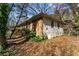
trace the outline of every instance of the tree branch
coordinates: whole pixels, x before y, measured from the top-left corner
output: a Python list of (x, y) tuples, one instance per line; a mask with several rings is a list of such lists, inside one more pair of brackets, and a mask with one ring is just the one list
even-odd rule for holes
[(11, 38), (14, 33), (19, 22), (22, 15), (24, 6), (26, 4), (23, 4), (23, 7), (22, 7), (20, 15), (15, 27), (14, 28), (12, 34), (11, 32), (10, 40)]

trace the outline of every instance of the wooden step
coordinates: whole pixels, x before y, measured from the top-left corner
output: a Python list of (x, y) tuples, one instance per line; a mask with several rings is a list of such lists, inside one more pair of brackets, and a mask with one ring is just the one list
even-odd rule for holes
[(23, 36), (21, 35), (14, 35), (10, 38), (17, 38)]
[(8, 42), (8, 44), (20, 44), (25, 42), (27, 40), (19, 40), (21, 41), (13, 42)]
[(22, 42), (25, 41), (25, 38), (23, 37), (16, 39), (11, 39), (7, 40), (8, 43), (11, 44), (9, 43), (13, 43), (17, 44)]
[(6, 41), (13, 41), (11, 42), (15, 41), (18, 41), (24, 39), (24, 37), (20, 37), (22, 38), (14, 39), (10, 39)]
[(12, 43), (17, 44), (21, 43), (27, 40), (24, 39), (19, 41), (17, 41)]
[[(22, 35), (17, 35), (19, 36), (11, 37), (11, 39), (17, 39), (23, 37)], [(9, 37), (8, 40), (10, 39)]]

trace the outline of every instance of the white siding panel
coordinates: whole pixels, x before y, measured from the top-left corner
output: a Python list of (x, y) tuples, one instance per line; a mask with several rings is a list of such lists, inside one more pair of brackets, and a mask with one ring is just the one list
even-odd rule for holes
[(44, 22), (43, 25), (43, 34), (45, 35), (50, 39), (52, 37), (60, 36), (63, 35), (64, 31), (62, 30), (64, 29), (59, 27), (59, 29), (57, 26), (51, 27), (51, 25), (52, 21), (50, 20), (46, 20), (46, 19), (42, 22)]

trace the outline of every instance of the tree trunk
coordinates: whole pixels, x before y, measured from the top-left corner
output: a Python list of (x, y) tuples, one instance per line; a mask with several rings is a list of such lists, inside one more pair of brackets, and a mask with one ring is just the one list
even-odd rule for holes
[(23, 8), (22, 6), (21, 11), (18, 21), (17, 21), (15, 26), (10, 36), (10, 40), (15, 31), (19, 22), (21, 17), (23, 13), (25, 3), (24, 5), (23, 3)]

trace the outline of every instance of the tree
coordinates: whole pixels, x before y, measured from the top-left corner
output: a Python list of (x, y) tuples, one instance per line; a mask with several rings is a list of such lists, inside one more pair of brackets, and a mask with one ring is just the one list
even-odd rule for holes
[(11, 34), (10, 38), (11, 40), (11, 38), (14, 33), (19, 22), (21, 18), (24, 14), (27, 15), (23, 12), (25, 12), (27, 6), (28, 5), (24, 3), (22, 4), (16, 4), (17, 8), (18, 11), (21, 11), (17, 13), (20, 15), (18, 15), (18, 19), (14, 28)]
[(29, 15), (33, 15), (32, 16), (37, 14), (42, 13), (52, 14), (53, 13), (52, 6), (52, 5), (45, 3), (30, 3), (28, 6), (27, 11)]
[[(54, 13), (57, 14), (60, 18), (61, 21), (63, 21), (66, 25), (65, 24), (66, 32), (68, 35), (71, 35), (73, 31), (73, 27), (72, 27), (73, 25), (72, 25), (72, 22), (75, 23), (73, 22), (73, 16), (72, 13), (73, 12), (72, 9), (71, 9), (69, 4), (64, 4), (62, 3), (62, 4), (55, 4)], [(67, 31), (69, 31), (67, 32)], [(73, 9), (74, 10), (74, 9)], [(72, 12), (71, 11), (72, 11)]]
[(70, 3), (68, 4), (70, 8), (70, 9), (72, 12), (73, 17), (74, 17), (73, 21), (74, 25), (74, 30), (76, 34), (79, 34), (79, 5), (78, 7), (79, 4), (77, 3)]
[[(55, 5), (55, 6), (53, 10), (54, 10), (54, 14), (57, 14), (60, 18), (60, 20), (63, 20), (64, 15), (67, 14), (69, 17), (69, 8), (67, 4), (60, 3), (62, 4), (58, 3), (56, 4)], [(66, 17), (66, 16), (65, 15), (65, 17)]]
[(77, 16), (78, 16), (78, 3), (70, 3), (68, 4), (70, 8), (72, 11), (74, 17)]
[[(8, 26), (10, 27), (15, 26), (17, 21), (18, 21), (21, 11), (22, 7), (23, 7), (23, 3), (17, 3), (19, 4), (14, 3), (13, 7), (9, 15), (9, 19)], [(21, 18), (24, 17), (25, 17), (26, 20), (27, 17), (27, 11), (26, 11), (28, 4), (24, 4), (23, 12)], [(25, 20), (23, 19), (18, 22)], [(10, 3), (10, 5), (11, 5), (11, 4)]]
[(0, 43), (2, 46), (5, 42), (6, 44), (6, 32), (8, 28), (7, 27), (8, 17), (9, 9), (9, 5), (7, 4), (0, 4)]

